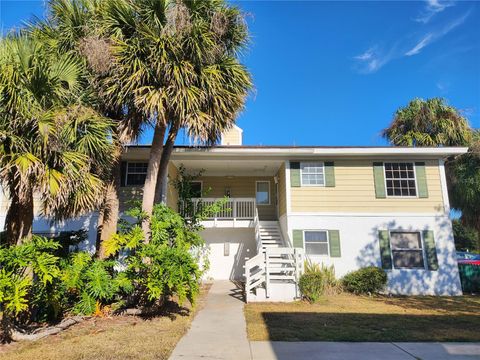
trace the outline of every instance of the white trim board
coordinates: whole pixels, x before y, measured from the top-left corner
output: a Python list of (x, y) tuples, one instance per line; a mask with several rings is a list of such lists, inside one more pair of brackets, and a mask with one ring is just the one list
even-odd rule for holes
[(442, 193), (444, 207), (445, 215), (449, 216), (450, 210), (450, 206), (446, 176), (445, 169), (445, 162), (442, 158), (439, 161), (439, 166), (440, 178)]
[(341, 217), (417, 217), (440, 218), (448, 218), (448, 214), (440, 213), (402, 213), (382, 212), (374, 213), (370, 212), (360, 213), (336, 212), (291, 212), (286, 216), (292, 217), (315, 216), (324, 217), (322, 216)]

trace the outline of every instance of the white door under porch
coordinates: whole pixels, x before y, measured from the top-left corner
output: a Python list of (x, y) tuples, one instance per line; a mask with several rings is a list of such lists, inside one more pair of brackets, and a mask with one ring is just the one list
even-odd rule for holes
[(241, 280), (244, 275), (244, 270), (245, 258), (249, 258), (256, 255), (256, 246), (254, 228), (208, 228), (202, 231), (201, 235), (204, 239), (209, 252), (208, 256), (210, 264), (208, 272), (204, 275), (204, 279), (224, 280), (228, 279), (233, 280)]

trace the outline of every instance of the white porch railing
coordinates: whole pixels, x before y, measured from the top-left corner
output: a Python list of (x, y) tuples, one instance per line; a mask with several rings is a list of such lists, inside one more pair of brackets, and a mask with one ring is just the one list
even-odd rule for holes
[(245, 287), (246, 301), (249, 302), (253, 290), (263, 285), (265, 290), (265, 295), (267, 299), (270, 297), (270, 286), (273, 282), (294, 283), (297, 289), (296, 292), (298, 295), (298, 283), (300, 276), (303, 272), (304, 260), (304, 249), (296, 248), (280, 247), (282, 248), (268, 248), (258, 254), (252, 258), (247, 260), (245, 264)]
[(253, 290), (259, 287), (263, 286), (265, 290), (265, 295), (267, 299), (270, 294), (270, 285), (272, 282), (295, 283), (297, 295), (298, 293), (298, 283), (300, 276), (303, 272), (304, 260), (304, 250), (299, 248), (287, 247), (273, 247), (263, 248), (262, 240), (260, 230), (260, 223), (258, 215), (258, 211), (255, 207), (254, 217), (255, 235), (257, 250), (257, 255), (250, 259), (246, 259), (245, 266), (245, 289), (246, 301), (248, 302)]
[[(255, 216), (256, 206), (256, 202), (255, 198), (228, 198), (228, 199), (217, 213), (207, 218), (210, 220), (253, 220)], [(207, 206), (212, 205), (216, 202), (225, 199), (223, 198), (193, 198), (192, 200), (194, 209), (192, 210), (197, 211), (199, 206)], [(185, 211), (185, 208), (179, 209), (181, 213)]]

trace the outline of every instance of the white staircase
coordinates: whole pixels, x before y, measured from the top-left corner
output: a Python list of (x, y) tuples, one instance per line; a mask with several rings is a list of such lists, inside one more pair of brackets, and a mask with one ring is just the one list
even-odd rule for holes
[(292, 301), (299, 298), (298, 283), (299, 276), (303, 271), (303, 264), (304, 256), (303, 249), (293, 248), (284, 241), (278, 221), (259, 221), (257, 211), (255, 217), (255, 234), (257, 246), (257, 255), (250, 259), (247, 259), (245, 265), (245, 293), (247, 302), (258, 301)]
[(284, 246), (283, 238), (280, 227), (278, 221), (259, 221), (259, 231), (261, 247), (264, 251), (267, 248), (278, 248)]

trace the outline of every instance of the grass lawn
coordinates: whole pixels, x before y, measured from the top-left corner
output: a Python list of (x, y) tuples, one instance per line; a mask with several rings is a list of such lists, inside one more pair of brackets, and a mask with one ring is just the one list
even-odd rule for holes
[(378, 341), (382, 342), (397, 341), (480, 341), (480, 297), (469, 296), (457, 297), (431, 297), (427, 296), (397, 297), (370, 297), (341, 294), (323, 298), (319, 303), (312, 305), (304, 302), (284, 303), (252, 303), (244, 306), (249, 340), (298, 341)]
[(117, 359), (167, 359), (177, 343), (189, 328), (194, 315), (203, 305), (208, 288), (203, 288), (193, 312), (189, 305), (181, 308), (172, 303), (161, 316), (148, 319), (132, 316), (117, 316), (109, 318), (98, 318), (87, 320), (56, 335), (47, 337), (35, 342), (24, 342), (0, 345), (0, 359), (17, 360), (55, 360), (94, 359), (98, 360)]

